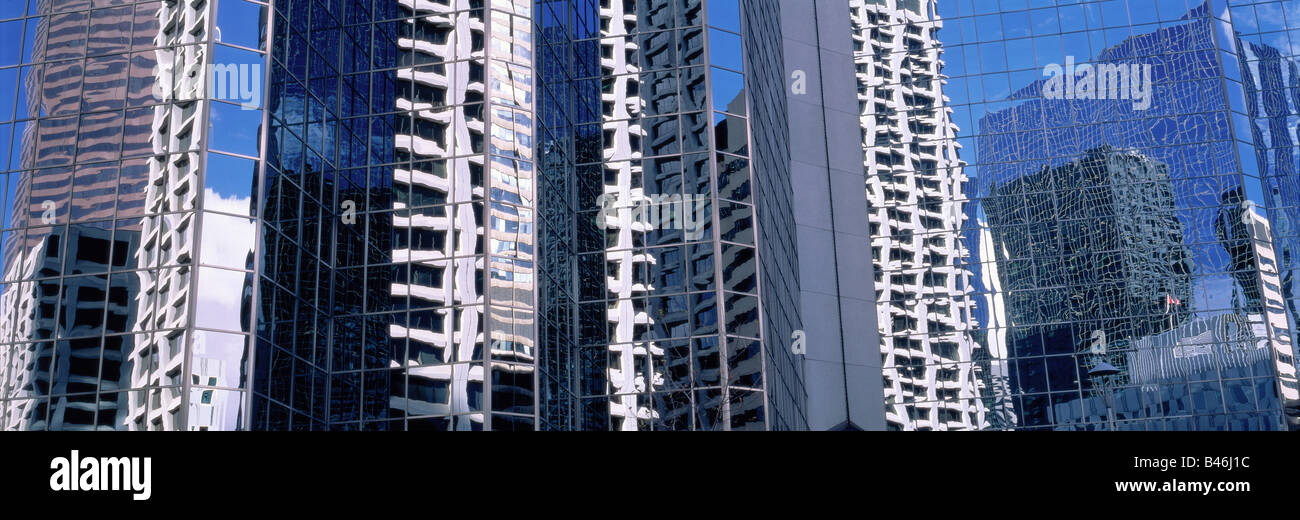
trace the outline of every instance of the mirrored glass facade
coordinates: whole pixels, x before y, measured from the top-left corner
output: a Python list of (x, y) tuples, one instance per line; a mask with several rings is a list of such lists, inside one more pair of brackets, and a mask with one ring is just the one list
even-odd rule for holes
[(968, 182), (955, 138), (959, 129), (944, 98), (943, 49), (938, 40), (945, 23), (931, 15), (934, 2), (882, 2), (855, 0), (849, 6), (852, 21), (860, 124), (862, 128), (872, 260), (876, 276), (877, 325), (880, 332), (887, 426), (892, 429), (977, 429), (997, 422), (997, 417), (988, 417), (988, 404), (981, 399), (990, 389), (988, 350), (967, 327), (974, 305), (969, 271), (962, 268), (961, 231), (968, 202), (963, 195)]
[[(604, 0), (597, 2), (544, 2), (555, 23), (541, 30), (546, 41), (542, 85), (547, 96), (542, 105), (543, 223), (539, 226), (544, 250), (560, 254), (547, 261), (542, 303), (547, 319), (572, 318), (571, 323), (552, 322), (543, 333), (544, 355), (567, 356), (545, 364), (547, 391), (568, 413), (551, 418), (554, 427), (593, 430), (660, 430), (803, 429), (803, 372), (784, 342), (764, 342), (765, 335), (789, 338), (798, 321), (794, 293), (783, 285), (764, 295), (759, 282), (766, 271), (779, 272), (776, 283), (789, 282), (790, 263), (766, 263), (765, 247), (789, 248), (791, 212), (777, 2), (721, 0)], [(770, 188), (756, 189), (755, 163), (774, 181)], [(760, 85), (766, 107), (753, 103), (750, 85)]]
[[(253, 241), (247, 194), (255, 163), (260, 98), (243, 107), (214, 99), (210, 81), (214, 56), (262, 62), (257, 48), (266, 41), (253, 24), (227, 32), (245, 48), (216, 44), (212, 2), (34, 1), (5, 3), (0, 9), (0, 33), (8, 50), (0, 61), (3, 102), (4, 191), (0, 333), (0, 406), (5, 429), (230, 429), (247, 427), (247, 351), (240, 318), (246, 267)], [(203, 227), (229, 226), (240, 232), (198, 247)], [(246, 181), (241, 185), (203, 174), (205, 163)], [(266, 17), (255, 2), (242, 11), (246, 22)], [(205, 264), (217, 266), (205, 282), (211, 290), (195, 291)], [(200, 309), (225, 311), (195, 320)]]
[[(1299, 22), (1295, 3), (1164, 0), (1056, 1), (1048, 0), (940, 1), (867, 0), (855, 2), (869, 198), (873, 214), (884, 214), (875, 235), (879, 308), (886, 365), (886, 403), (891, 427), (901, 429), (1291, 429), (1282, 410), (1296, 401), (1296, 169), (1295, 64), (1288, 28)], [(951, 328), (933, 310), (966, 315)], [(945, 410), (975, 410), (975, 415), (954, 415)]]
[[(763, 344), (765, 330), (788, 338), (798, 321), (788, 288), (761, 293), (763, 237), (790, 219), (779, 46), (763, 40), (778, 24), (776, 1), (674, 0), (648, 1), (419, 0), (30, 0), (0, 5), (0, 115), (3, 278), (0, 282), (0, 416), (4, 429), (271, 430), (800, 429), (803, 397), (800, 369), (787, 349)], [(755, 183), (755, 163), (770, 162), (774, 196), (763, 200)], [(746, 86), (763, 83), (765, 107), (752, 108)]]
[[(816, 0), (681, 0), (13, 0), (0, 7), (0, 430), (776, 430), (809, 428), (809, 397), (832, 392), (846, 419), (818, 424), (910, 430), (1035, 429), (1294, 429), (1300, 335), (1300, 93), (1300, 0)], [(803, 339), (820, 340), (805, 361)]]

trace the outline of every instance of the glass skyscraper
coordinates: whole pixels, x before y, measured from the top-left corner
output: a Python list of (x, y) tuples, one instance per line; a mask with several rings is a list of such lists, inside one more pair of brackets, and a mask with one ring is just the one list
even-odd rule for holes
[(0, 430), (302, 430), (1297, 429), (1296, 345), (1300, 345), (1300, 93), (1300, 1), (1201, 0), (12, 0), (0, 8)]
[(981, 397), (990, 391), (988, 349), (967, 326), (974, 303), (969, 270), (963, 269), (961, 229), (966, 219), (964, 191), (968, 182), (956, 137), (959, 129), (945, 95), (941, 36), (945, 23), (933, 16), (934, 0), (887, 2), (853, 0), (850, 5), (868, 203), (871, 256), (876, 275), (876, 296), (887, 426), (892, 429), (976, 429), (995, 423)]
[[(890, 247), (877, 253), (877, 264), (903, 260), (896, 274), (884, 269), (885, 286), (876, 285), (882, 312), (922, 313), (935, 305), (967, 316), (951, 331), (933, 317), (881, 319), (883, 350), (897, 360), (885, 370), (890, 426), (907, 429), (1283, 429), (1296, 426), (1283, 410), (1296, 402), (1296, 193), (1296, 64), (1287, 28), (1300, 23), (1292, 2), (1019, 0), (914, 2), (880, 0), (856, 2), (872, 47), (859, 50), (869, 198), (889, 217), (872, 233)], [(938, 77), (889, 68), (889, 59), (925, 64), (938, 49), (943, 61)], [(881, 290), (911, 282), (907, 266), (918, 265), (919, 294), (884, 295)], [(931, 388), (937, 372), (965, 385)], [(947, 409), (979, 412), (962, 423)], [(917, 353), (909, 364), (898, 362), (900, 352)], [(895, 217), (925, 229), (894, 225)], [(932, 249), (911, 251), (920, 240)], [(904, 177), (893, 173), (901, 158)], [(915, 253), (946, 255), (926, 260)], [(956, 276), (955, 287), (938, 283)]]
[[(549, 46), (542, 60), (555, 59), (540, 80), (548, 102), (543, 119), (544, 202), (578, 210), (549, 214), (538, 228), (547, 243), (557, 240), (570, 252), (547, 262), (544, 313), (550, 318), (571, 318), (544, 351), (571, 357), (572, 368), (547, 363), (544, 370), (555, 386), (544, 390), (577, 412), (552, 419), (556, 428), (631, 430), (652, 429), (786, 429), (803, 427), (801, 383), (791, 376), (795, 362), (788, 349), (763, 341), (765, 334), (789, 337), (793, 328), (791, 294), (779, 287), (769, 292), (759, 290), (767, 246), (761, 234), (791, 218), (786, 168), (779, 44), (775, 41), (776, 1), (606, 1), (596, 2), (547, 2), (548, 25), (541, 30)], [(757, 184), (765, 174), (778, 181), (761, 192)], [(756, 86), (768, 102), (758, 105), (752, 95)], [(771, 214), (764, 214), (763, 202), (772, 202)]]
[(614, 429), (804, 429), (802, 372), (786, 341), (764, 342), (766, 336), (790, 338), (799, 316), (790, 281), (759, 290), (765, 271), (790, 269), (769, 243), (787, 241), (791, 214), (777, 2), (725, 0), (276, 0), (33, 0), (0, 6), (0, 82), (3, 92), (3, 310), (0, 320), (0, 415), (5, 429), (416, 429), (449, 430)]

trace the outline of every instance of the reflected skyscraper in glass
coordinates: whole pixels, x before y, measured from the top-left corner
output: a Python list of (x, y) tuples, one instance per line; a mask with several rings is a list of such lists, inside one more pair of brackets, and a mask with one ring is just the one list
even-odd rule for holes
[(0, 3), (0, 426), (7, 430), (273, 430), (1296, 429), (1297, 381), (1300, 233), (1296, 17), (1288, 3), (1217, 0), (31, 0)]
[[(1283, 410), (1297, 400), (1295, 263), (1296, 157), (1290, 132), (1296, 124), (1292, 49), (1286, 39), (1253, 35), (1269, 16), (1250, 7), (1229, 9), (1230, 2), (1129, 2), (937, 2), (925, 16), (943, 21), (944, 91), (957, 130), (955, 140), (965, 185), (955, 199), (963, 202), (958, 268), (969, 281), (970, 335), (990, 357), (971, 368), (988, 380), (978, 397), (997, 419), (979, 427), (1027, 429), (1295, 429)], [(1093, 370), (1103, 362), (1119, 371)]]
[(940, 38), (945, 23), (933, 15), (936, 1), (885, 1), (855, 0), (850, 2), (858, 93), (863, 140), (872, 259), (876, 275), (877, 322), (880, 335), (888, 429), (978, 429), (1001, 423), (1001, 418), (989, 411), (998, 405), (983, 399), (993, 388), (988, 349), (968, 327), (974, 304), (969, 270), (963, 268), (961, 229), (967, 218), (966, 177), (946, 88)]
[(208, 105), (202, 98), (204, 76), (188, 72), (201, 69), (206, 26), (196, 22), (205, 12), (156, 3), (101, 6), (94, 2), (8, 2), (1, 13), (5, 42), (16, 50), (5, 57), (1, 81), (7, 83), (2, 136), (6, 150), (4, 247), (0, 361), (4, 425), (8, 429), (183, 429), (187, 406), (196, 417), (195, 428), (236, 428), (241, 414), (239, 348), (224, 351), (219, 341), (204, 342), (202, 333), (186, 327), (190, 315), (197, 200), (203, 193), (196, 174), (203, 158), (198, 146), (207, 129), (196, 122)]
[[(415, 429), (448, 430), (618, 429), (795, 429), (804, 427), (802, 380), (786, 342), (765, 343), (765, 333), (788, 339), (798, 324), (789, 289), (760, 291), (765, 229), (790, 218), (780, 53), (776, 1), (284, 0), (135, 1), (33, 0), (0, 6), (0, 83), (5, 84), (0, 136), (4, 144), (3, 314), (0, 318), (0, 409), (4, 429)], [(778, 193), (764, 200), (764, 175)]]
[(543, 355), (565, 356), (567, 363), (544, 362), (544, 399), (571, 413), (542, 416), (539, 421), (557, 429), (634, 430), (799, 429), (805, 427), (803, 388), (798, 363), (786, 345), (797, 323), (797, 309), (790, 291), (759, 284), (767, 268), (766, 255), (785, 255), (761, 236), (791, 216), (777, 1), (694, 0), (541, 2), (539, 9), (551, 16), (542, 27), (541, 126), (543, 222), (538, 225), (546, 263), (540, 303), (549, 322), (542, 332)]

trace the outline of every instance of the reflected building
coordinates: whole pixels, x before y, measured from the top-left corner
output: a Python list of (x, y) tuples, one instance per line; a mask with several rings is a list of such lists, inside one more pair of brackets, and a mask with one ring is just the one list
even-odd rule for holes
[[(1167, 166), (1139, 154), (1101, 146), (1073, 162), (992, 187), (981, 202), (990, 232), (1005, 314), (1011, 324), (1041, 324), (1035, 327), (1014, 327), (1007, 336), (1007, 351), (1014, 361), (1009, 384), (1018, 393), (1043, 393), (1079, 385), (1087, 395), (1097, 382), (1081, 377), (1103, 361), (1121, 370), (1107, 382), (1132, 384), (1126, 352), (1135, 341), (1157, 336), (1181, 325), (1190, 315), (1183, 302), (1194, 301), (1190, 248), (1183, 244), (1183, 225), (1174, 215), (1174, 191)], [(1063, 396), (1053, 399), (1053, 410), (1069, 410), (1070, 400)], [(1070, 423), (1080, 418), (1056, 416), (1056, 422)], [(1016, 416), (1032, 416), (1031, 411), (1020, 408)]]
[[(965, 227), (977, 295), (976, 324), (994, 352), (1003, 352), (1009, 373), (998, 399), (1012, 401), (1016, 429), (1288, 429), (1281, 404), (1296, 397), (1293, 317), (1289, 314), (1278, 253), (1291, 238), (1278, 235), (1275, 225), (1285, 213), (1267, 187), (1293, 185), (1293, 166), (1264, 168), (1254, 150), (1271, 146), (1261, 141), (1261, 128), (1276, 128), (1288, 118), (1266, 87), (1251, 87), (1252, 95), (1266, 102), (1248, 109), (1243, 80), (1276, 87), (1281, 76), (1257, 73), (1233, 27), (1250, 21), (1213, 10), (1208, 2), (1190, 10), (1139, 7), (1123, 12), (1096, 5), (1096, 18), (1028, 12), (1020, 16), (1052, 15), (1054, 28), (1126, 27), (1144, 19), (1164, 22), (1140, 33), (1109, 31), (1093, 58), (1040, 55), (1039, 68), (1056, 62), (1065, 79), (1083, 85), (1102, 77), (1100, 89), (1059, 91), (1048, 78), (996, 91), (1016, 66), (1026, 59), (1015, 51), (975, 69), (970, 53), (952, 83), (967, 89), (974, 81), (991, 88), (988, 106), (972, 104), (966, 89), (955, 113), (976, 122), (973, 149), (962, 150), (971, 184), (974, 223)], [(1005, 37), (963, 31), (955, 40), (1016, 47), (1020, 27), (1004, 25)], [(1116, 375), (1097, 376), (1091, 368), (1103, 361), (1119, 369)], [(1089, 43), (1063, 35), (1068, 55)], [(976, 15), (940, 6), (947, 20)]]
[(989, 391), (991, 366), (977, 361), (989, 359), (987, 348), (968, 326), (974, 308), (971, 273), (965, 266), (970, 257), (960, 233), (968, 217), (967, 180), (956, 137), (961, 130), (954, 122), (946, 91), (940, 35), (945, 23), (935, 13), (935, 2), (910, 0), (852, 0), (850, 8), (865, 173), (872, 260), (876, 275), (875, 299), (883, 369), (887, 428), (901, 430), (964, 430), (985, 428), (997, 421), (988, 417), (990, 405), (984, 398)]
[[(455, 4), (432, 10), (415, 9), (415, 1), (400, 4), (401, 16), (412, 18), (404, 23), (398, 42), (402, 68), (397, 71), (399, 94), (396, 108), (402, 111), (396, 140), (399, 158), (413, 160), (409, 168), (403, 164), (395, 167), (393, 217), (394, 304), (406, 299), (410, 308), (435, 307), (439, 309), (409, 316), (412, 321), (394, 328), (394, 342), (408, 342), (407, 393), (393, 395), (393, 414), (416, 416), (452, 416), (458, 429), (483, 429), (484, 367), (467, 363), (482, 359), (484, 344), (483, 258), (484, 222), (484, 175), (487, 157), (483, 155), (485, 126), (484, 102), (486, 92), (484, 50), (486, 20), (482, 11), (455, 11)], [(392, 368), (404, 368), (400, 353), (396, 355)]]
[[(788, 149), (784, 145), (784, 102), (779, 45), (779, 5), (770, 1), (659, 0), (640, 2), (567, 2), (574, 26), (555, 29), (583, 38), (573, 45), (558, 44), (572, 61), (564, 63), (575, 80), (563, 103), (543, 107), (545, 126), (563, 123), (545, 117), (547, 109), (568, 114), (577, 128), (546, 151), (555, 161), (545, 174), (562, 176), (569, 167), (577, 176), (576, 196), (554, 193), (564, 183), (544, 178), (541, 200), (561, 199), (578, 210), (572, 242), (560, 230), (548, 229), (542, 236), (563, 248), (576, 241), (577, 266), (556, 265), (548, 275), (570, 280), (546, 291), (562, 298), (543, 301), (548, 315), (576, 313), (577, 367), (546, 376), (576, 389), (576, 421), (558, 427), (594, 430), (720, 430), (804, 428), (802, 368), (784, 341), (798, 325), (792, 294), (779, 284), (770, 292), (758, 282), (769, 268), (764, 253), (779, 254), (763, 235), (789, 219)], [(782, 180), (756, 187), (755, 176)], [(757, 89), (766, 94), (761, 106), (750, 93)], [(563, 337), (542, 347), (549, 349), (569, 342)], [(544, 88), (557, 89), (543, 77)]]
[[(151, 40), (150, 27), (157, 24), (150, 11), (132, 6), (90, 11), (80, 10), (8, 23), (7, 30), (25, 27), (29, 66), (6, 71), (20, 73), (14, 103), (18, 104), (9, 167), (12, 171), (8, 228), (51, 226), (68, 220), (93, 221), (112, 219), (119, 206), (123, 214), (138, 214), (144, 203), (144, 176), (139, 165), (116, 163), (125, 131), (139, 147), (153, 116), (148, 109), (121, 110), (126, 106), (138, 104), (151, 93), (127, 87), (130, 78), (151, 76), (155, 62), (152, 53), (105, 55), (132, 37), (133, 22)], [(4, 257), (9, 258), (41, 245), (43, 228), (21, 237), (17, 234), (4, 242)], [(49, 13), (56, 0), (31, 1), (34, 12)], [(96, 38), (87, 39), (86, 30), (95, 30)], [(21, 116), (34, 114), (41, 117), (23, 121)]]
[(244, 412), (239, 346), (233, 355), (209, 332), (193, 330), (195, 306), (220, 295), (215, 289), (192, 301), (199, 249), (196, 244), (209, 118), (211, 48), (207, 46), (215, 12), (212, 1), (200, 5), (154, 1), (118, 2), (111, 6), (73, 0), (43, 0), (0, 8), (4, 31), (20, 32), (23, 53), (0, 68), (20, 77), (16, 113), (3, 115), (20, 129), (11, 147), (6, 134), (4, 250), (4, 314), (0, 321), (4, 392), (0, 397), (6, 429), (187, 429), (236, 429)]
[[(1283, 94), (1295, 90), (1300, 67), (1295, 57), (1297, 49), (1274, 38), (1270, 41), (1286, 50), (1256, 42), (1256, 37), (1248, 33), (1260, 30), (1249, 10), (1239, 9), (1242, 24), (1236, 28), (1239, 36), (1235, 41), (1242, 66), (1241, 79), (1245, 95), (1245, 113), (1250, 119), (1250, 134), (1256, 145), (1255, 161), (1259, 166), (1271, 236), (1280, 286), (1280, 299), (1273, 304), (1285, 309), (1291, 324), (1291, 342), (1294, 354), (1300, 357), (1300, 280), (1295, 277), (1300, 264), (1300, 207), (1291, 202), (1300, 198), (1300, 152), (1292, 130), (1300, 121), (1294, 106), (1294, 97)], [(1239, 195), (1244, 201), (1250, 197)]]
[[(115, 391), (131, 387), (124, 368), (129, 367), (131, 337), (122, 335), (102, 336), (103, 330), (125, 330), (135, 317), (135, 303), (131, 297), (139, 291), (138, 280), (131, 274), (108, 276), (108, 270), (134, 269), (134, 260), (127, 255), (137, 246), (139, 234), (74, 225), (55, 230), (21, 260), (19, 272), (36, 274), (22, 277), (4, 295), (5, 314), (0, 324), (8, 337), (26, 339), (31, 343), (19, 343), (0, 353), (0, 384), (7, 399), (1, 426), (7, 430), (87, 430), (118, 427), (118, 416), (128, 414), (127, 394)], [(60, 284), (58, 274), (65, 271), (77, 275)]]
[[(535, 428), (534, 235), (532, 1), (446, 2), (404, 1), (318, 13), (275, 12), (290, 32), (274, 39), (272, 48), (284, 47), (284, 68), (272, 66), (267, 182), (279, 183), (264, 207), (263, 255), (277, 270), (261, 275), (260, 313), (274, 315), (273, 323), (259, 326), (255, 365), (270, 365), (266, 372), (255, 369), (254, 429), (346, 429), (523, 430)], [(314, 70), (293, 45), (322, 38), (340, 42), (349, 52), (329, 55)], [(342, 90), (316, 89), (311, 70), (327, 72)], [(310, 268), (316, 297), (303, 297), (301, 275)], [(339, 123), (337, 141), (321, 138)], [(312, 341), (302, 341), (304, 329), (311, 329)]]
[(5, 131), (7, 193), (0, 270), (4, 274), (0, 323), (0, 395), (4, 429), (124, 429), (139, 392), (129, 393), (136, 341), (134, 334), (141, 284), (136, 255), (141, 243), (149, 169), (144, 160), (122, 158), (147, 154), (153, 117), (151, 89), (155, 62), (154, 52), (129, 52), (134, 48), (151, 48), (158, 25), (156, 5), (125, 5), (102, 9), (45, 0), (7, 8), (5, 30), (23, 31), (23, 66), (5, 69), (7, 82), (17, 75), (18, 90), (8, 92), (17, 110), (2, 117), (15, 119), (12, 147)]
[[(534, 351), (532, 277), (532, 75), (521, 59), (531, 55), (529, 8), (507, 2), (497, 6), (517, 15), (473, 9), (469, 1), (445, 6), (399, 2), (398, 13), (407, 18), (398, 24), (397, 115), (396, 143), (398, 164), (393, 166), (391, 221), (393, 276), (391, 290), (392, 311), (410, 310), (389, 326), (393, 343), (390, 417), (429, 422), (451, 421), (451, 429), (484, 429), (486, 390), (505, 400), (496, 404), (498, 411), (521, 414), (495, 417), (499, 428), (532, 428), (532, 407), (514, 401), (532, 401)], [(497, 49), (487, 50), (487, 26), (496, 28)], [(489, 105), (488, 98), (511, 109)]]
[(136, 295), (137, 310), (133, 350), (130, 356), (130, 387), (150, 389), (132, 400), (127, 420), (132, 429), (169, 430), (183, 428), (182, 416), (184, 385), (187, 379), (187, 344), (191, 337), (185, 330), (190, 321), (192, 263), (195, 256), (193, 229), (198, 219), (197, 206), (202, 140), (208, 129), (202, 124), (205, 102), (206, 73), (190, 74), (204, 69), (205, 53), (197, 43), (206, 40), (206, 21), (212, 12), (210, 4), (194, 9), (184, 4), (160, 4), (156, 13), (159, 30), (155, 37), (156, 93), (173, 103), (154, 106), (151, 140), (153, 155), (147, 159), (150, 180), (144, 189), (147, 216), (142, 219), (140, 247), (135, 252), (137, 265), (169, 267), (139, 272), (141, 290)]
[(24, 53), (0, 63), (0, 80), (14, 79), (19, 112), (0, 121), (16, 130), (4, 162), (2, 404), (5, 429), (257, 430), (746, 430), (807, 428), (804, 365), (790, 343), (802, 327), (786, 93), (781, 46), (781, 3), (774, 0), (411, 0), (298, 4), (257, 0), (139, 1), (107, 7), (83, 0), (43, 0), (0, 8), (0, 30), (20, 32)]

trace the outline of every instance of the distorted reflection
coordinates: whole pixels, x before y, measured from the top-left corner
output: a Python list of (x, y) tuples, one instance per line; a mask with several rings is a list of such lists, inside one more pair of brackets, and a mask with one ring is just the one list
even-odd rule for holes
[[(210, 233), (227, 241), (212, 240), (201, 251), (195, 247), (205, 134), (220, 132), (201, 124), (209, 91), (202, 65), (212, 63), (200, 50), (207, 37), (202, 23), (217, 1), (194, 9), (154, 0), (106, 7), (45, 1), (16, 4), (15, 21), (5, 23), (4, 37), (21, 36), (20, 75), (16, 111), (0, 114), (0, 119), (13, 120), (14, 146), (8, 149), (3, 232), (1, 236), (4, 313), (0, 318), (0, 394), (4, 429), (233, 429), (242, 426), (245, 337), (192, 329), (191, 307), (204, 306), (206, 324), (236, 332), (247, 329), (242, 321), (244, 273), (211, 268), (213, 287), (199, 302), (190, 299), (196, 253), (211, 265), (240, 270), (249, 268), (252, 246), (251, 221), (213, 213)], [(209, 179), (205, 200), (213, 211), (250, 216), (248, 192), (257, 166), (245, 160), (234, 188)], [(255, 133), (260, 121), (244, 120), (226, 134)], [(256, 155), (256, 147), (241, 145), (235, 150)], [(220, 171), (222, 157), (211, 155), (213, 166)], [(189, 386), (196, 387), (191, 398), (184, 395)]]
[[(763, 385), (752, 369), (762, 364), (759, 298), (722, 289), (757, 293), (751, 281), (758, 268), (753, 248), (754, 209), (750, 207), (749, 130), (739, 4), (733, 1), (659, 0), (602, 4), (599, 9), (599, 83), (553, 81), (543, 86), (554, 93), (572, 89), (573, 104), (542, 104), (543, 126), (570, 141), (556, 140), (555, 146), (573, 145), (576, 162), (545, 145), (542, 162), (552, 157), (542, 185), (563, 194), (565, 174), (577, 176), (577, 240), (555, 232), (542, 234), (545, 250), (577, 246), (580, 286), (566, 290), (562, 285), (546, 289), (547, 313), (577, 312), (578, 420), (568, 428), (630, 430), (665, 429), (737, 429), (769, 427)], [(580, 125), (574, 133), (544, 116), (568, 111)], [(570, 43), (578, 71), (588, 48)], [(714, 29), (702, 27), (704, 8), (718, 17)], [(543, 338), (560, 348), (570, 339), (562, 336)], [(774, 9), (770, 2), (754, 2), (754, 10)], [(568, 405), (565, 389), (553, 389), (563, 401), (558, 408)], [(577, 305), (564, 299), (565, 293), (577, 294)], [(715, 250), (721, 250), (725, 265), (715, 262)]]
[[(1276, 50), (1259, 44), (1215, 45), (1219, 24), (1205, 4), (1158, 29), (1112, 41), (1092, 60), (1097, 68), (1136, 63), (1150, 68), (1151, 106), (1143, 107), (1126, 98), (1095, 96), (1059, 99), (1046, 94), (1051, 79), (1020, 83), (1013, 91), (985, 90), (982, 98), (999, 101), (980, 109), (969, 90), (952, 93), (957, 117), (975, 123), (974, 146), (962, 150), (969, 199), (961, 251), (971, 275), (977, 340), (992, 355), (983, 402), (999, 419), (980, 426), (989, 428), (1120, 429), (1281, 429), (1283, 401), (1297, 399), (1294, 362), (1295, 317), (1289, 270), (1277, 252), (1294, 250), (1294, 230), (1280, 237), (1272, 222), (1292, 220), (1267, 193), (1295, 192), (1295, 168), (1267, 161), (1268, 167), (1255, 166), (1254, 148), (1268, 143), (1237, 144), (1234, 140), (1278, 139), (1261, 128), (1282, 123), (1287, 110), (1252, 94), (1249, 108), (1214, 94), (1226, 75), (1233, 87), (1253, 92), (1290, 85)], [(1039, 56), (1041, 64), (1066, 63), (1066, 56), (1081, 48), (1068, 41), (1063, 55)], [(1266, 58), (1242, 68), (1232, 52), (1243, 52)], [(985, 74), (1010, 68), (1005, 61), (985, 61)], [(963, 88), (980, 77), (971, 75), (952, 83)], [(930, 426), (910, 416), (907, 427)], [(1228, 117), (1256, 118), (1242, 126)], [(1232, 61), (1211, 59), (1220, 52)]]

